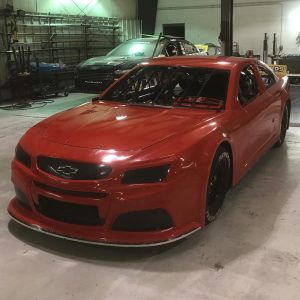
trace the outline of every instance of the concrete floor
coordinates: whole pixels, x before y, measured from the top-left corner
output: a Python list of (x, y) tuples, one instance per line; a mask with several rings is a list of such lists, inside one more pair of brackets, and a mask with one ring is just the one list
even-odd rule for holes
[(65, 107), (84, 102), (90, 97), (73, 94), (67, 98), (60, 98), (54, 103), (40, 109), (26, 111), (0, 112), (0, 189), (1, 193), (0, 210), (0, 299), (40, 299), (44, 300), (63, 299), (156, 299), (193, 299), (202, 300), (239, 299), (252, 300), (299, 299), (300, 287), (300, 128), (293, 127), (289, 130), (285, 144), (279, 149), (271, 149), (252, 170), (228, 196), (222, 212), (217, 221), (183, 241), (163, 247), (138, 249), (131, 249), (91, 246), (57, 239), (28, 230), (11, 221), (6, 211), (7, 204), (14, 194), (10, 179), (10, 164), (17, 141), (26, 130), (41, 119)]

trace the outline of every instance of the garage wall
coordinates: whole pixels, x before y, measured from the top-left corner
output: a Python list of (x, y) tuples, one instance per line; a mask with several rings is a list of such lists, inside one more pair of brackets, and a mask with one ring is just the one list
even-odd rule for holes
[(197, 1), (188, 0), (184, 1), (178, 0), (158, 0), (158, 6), (156, 24), (156, 34), (159, 34), (162, 30), (162, 24), (175, 23), (185, 23), (186, 34), (186, 38), (194, 43), (211, 42), (216, 43), (219, 32), (220, 24), (220, 7), (213, 8), (219, 3), (220, 0), (207, 0)]
[(7, 3), (13, 4), (15, 9), (22, 9), (26, 11), (32, 12), (49, 13), (47, 12), (56, 13), (82, 15), (84, 14), (92, 16), (110, 17), (129, 18), (136, 18), (136, 0), (12, 0), (0, 0), (0, 3), (2, 7)]
[[(260, 1), (240, 0), (234, 1), (234, 41), (238, 42), (240, 46), (240, 53), (243, 54), (249, 49), (253, 49), (256, 54), (262, 55), (264, 33), (267, 32), (269, 36), (269, 54), (272, 50), (272, 45), (273, 33), (276, 33), (278, 38), (278, 46), (281, 42), (284, 48), (284, 53), (289, 54), (299, 54), (299, 48), (296, 43), (297, 36), (300, 31), (300, 1), (296, 0), (283, 0), (279, 1), (269, 0)], [(162, 24), (175, 23), (186, 23), (186, 38), (195, 43), (202, 43), (209, 42), (218, 43), (218, 37), (220, 30), (220, 0), (204, 0), (200, 1), (194, 0), (187, 0), (183, 3), (181, 0), (159, 0), (158, 7), (156, 27), (156, 34), (162, 31)]]

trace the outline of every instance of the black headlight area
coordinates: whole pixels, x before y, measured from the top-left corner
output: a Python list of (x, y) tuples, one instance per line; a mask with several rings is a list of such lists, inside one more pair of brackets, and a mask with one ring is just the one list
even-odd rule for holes
[(166, 177), (168, 174), (170, 167), (170, 165), (163, 165), (165, 166), (161, 166), (146, 168), (139, 169), (126, 171), (122, 179), (122, 183), (125, 184), (134, 184), (153, 183), (162, 182)]
[(29, 154), (18, 144), (15, 151), (15, 156), (16, 160), (23, 164), (24, 165), (29, 168), (31, 167), (31, 158)]

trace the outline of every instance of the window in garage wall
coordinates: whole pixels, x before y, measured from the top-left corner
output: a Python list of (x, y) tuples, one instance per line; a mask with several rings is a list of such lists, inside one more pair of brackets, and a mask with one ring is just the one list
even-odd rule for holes
[(178, 37), (182, 37), (185, 38), (185, 24), (183, 23), (180, 23), (176, 24), (163, 24), (163, 34), (165, 35), (169, 35)]

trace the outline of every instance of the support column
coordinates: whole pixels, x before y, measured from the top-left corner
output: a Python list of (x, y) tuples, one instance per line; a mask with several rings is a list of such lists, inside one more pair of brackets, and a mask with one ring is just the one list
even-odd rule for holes
[(221, 31), (219, 37), (221, 41), (222, 45), (222, 55), (229, 56), (233, 55), (232, 54), (233, 34), (233, 0), (221, 0)]

